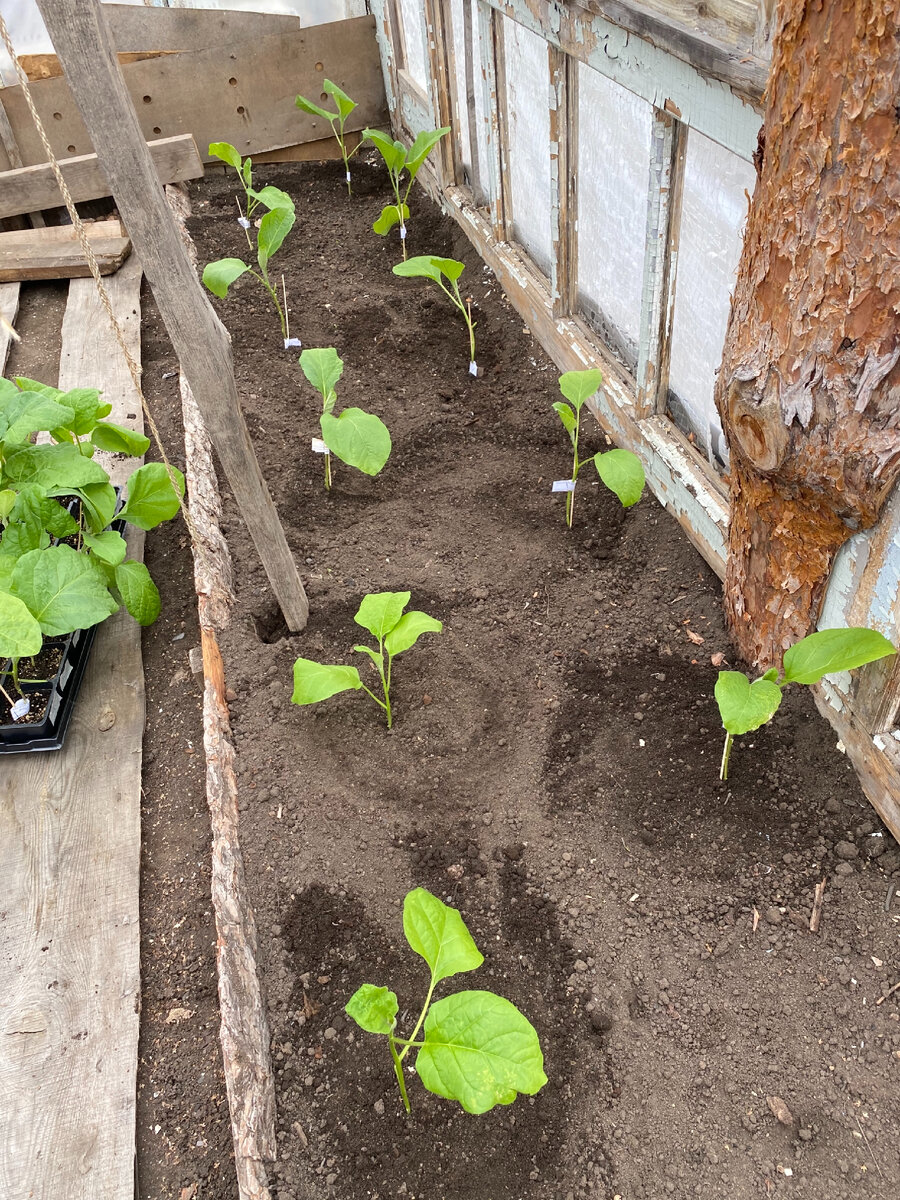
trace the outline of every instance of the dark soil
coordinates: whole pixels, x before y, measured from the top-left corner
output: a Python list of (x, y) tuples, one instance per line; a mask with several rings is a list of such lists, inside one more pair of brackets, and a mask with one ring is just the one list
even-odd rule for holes
[[(248, 277), (218, 307), (233, 336), (239, 388), (258, 453), (308, 588), (312, 616), (304, 634), (287, 636), (242, 523), (226, 493), (226, 527), (239, 578), (238, 608), (223, 640), (238, 756), (244, 854), (256, 910), (278, 1088), (279, 1159), (271, 1168), (276, 1199), (609, 1200), (895, 1197), (900, 1189), (900, 992), (877, 1004), (899, 974), (900, 901), (888, 903), (900, 856), (808, 696), (795, 688), (770, 726), (736, 743), (728, 785), (718, 782), (721, 733), (713, 696), (715, 654), (729, 654), (718, 581), (652, 496), (624, 514), (610, 493), (583, 476), (571, 533), (549, 482), (569, 469), (566, 437), (551, 408), (558, 374), (453, 223), (417, 194), (409, 227), (409, 249), (464, 259), (464, 287), (475, 299), (482, 378), (469, 377), (466, 330), (434, 287), (392, 277), (399, 243), (374, 236), (369, 226), (387, 197), (381, 173), (361, 162), (351, 203), (334, 165), (267, 168), (258, 173), (296, 198), (298, 225), (276, 261), (291, 291), (291, 330), (308, 346), (336, 346), (345, 364), (338, 406), (361, 405), (387, 421), (395, 449), (381, 476), (371, 480), (338, 463), (332, 493), (323, 492), (321, 459), (309, 451), (320, 409), (291, 352), (284, 352), (271, 303)], [(196, 638), (181, 533), (174, 528), (149, 538), (148, 559), (169, 603), (148, 640), (148, 847), (145, 866), (145, 973), (141, 1150), (144, 1200), (192, 1186), (205, 1199), (235, 1195), (228, 1173), (224, 1101), (218, 1077), (197, 687), (186, 670), (183, 650)], [(459, 908), (487, 959), (478, 973), (442, 986), (492, 988), (515, 1002), (539, 1029), (549, 1082), (539, 1095), (475, 1118), (409, 1081), (413, 1114), (404, 1116), (384, 1041), (355, 1030), (342, 1007), (363, 980), (393, 987), (409, 1028), (424, 994), (425, 970), (401, 937), (401, 899), (421, 884)], [(393, 730), (361, 692), (302, 709), (290, 704), (294, 658), (350, 663), (360, 632), (352, 617), (366, 591), (403, 590), (445, 625), (396, 662)], [(192, 230), (201, 260), (247, 254), (229, 180), (216, 175), (194, 189)], [(160, 338), (145, 345), (146, 376), (164, 403), (171, 361)], [(815, 884), (827, 880), (820, 933), (808, 932)], [(600, 449), (603, 435), (588, 422), (582, 441)], [(166, 1026), (166, 1011), (179, 1007), (195, 1015)]]

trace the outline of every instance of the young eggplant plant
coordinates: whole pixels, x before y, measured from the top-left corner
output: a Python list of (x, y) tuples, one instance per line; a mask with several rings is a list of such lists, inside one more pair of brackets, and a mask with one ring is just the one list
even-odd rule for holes
[[(407, 202), (412, 185), (419, 170), (430, 152), (445, 134), (450, 133), (450, 127), (445, 127), (419, 133), (408, 150), (402, 142), (393, 140), (387, 135), (377, 130), (367, 129), (363, 131), (363, 138), (371, 141), (379, 152), (388, 171), (396, 203), (384, 207), (379, 217), (373, 225), (373, 230), (380, 235), (386, 236), (395, 225), (399, 224), (403, 258), (407, 259), (406, 244), (406, 222), (410, 216)], [(401, 177), (405, 170), (408, 175), (404, 190), (401, 184)]]
[(896, 653), (893, 644), (878, 631), (859, 627), (826, 629), (809, 635), (791, 646), (784, 654), (781, 673), (774, 667), (753, 682), (741, 671), (720, 671), (715, 687), (715, 696), (726, 735), (720, 769), (720, 780), (727, 780), (730, 755), (734, 737), (756, 730), (769, 721), (780, 706), (784, 687), (791, 683), (813, 685), (827, 675), (850, 670)]
[(471, 990), (454, 993), (432, 1003), (435, 987), (445, 979), (480, 967), (484, 960), (458, 911), (421, 887), (407, 893), (403, 908), (403, 930), (410, 948), (424, 959), (431, 973), (423, 1007), (408, 1039), (397, 1034), (399, 1004), (395, 992), (365, 982), (344, 1007), (348, 1015), (366, 1032), (387, 1037), (399, 1089), (407, 1114), (410, 1108), (402, 1064), (412, 1048), (418, 1050), (414, 1069), (426, 1089), (434, 1094), (458, 1102), (470, 1114), (484, 1114), (499, 1104), (508, 1105), (520, 1094), (536, 1095), (547, 1082), (538, 1035), (531, 1023), (510, 1001), (489, 991)]
[(280, 207), (291, 207), (292, 203), (286, 193), (270, 184), (258, 192), (253, 189), (252, 168), (252, 161), (250, 157), (242, 160), (240, 154), (235, 147), (226, 142), (216, 142), (209, 145), (209, 153), (235, 169), (239, 182), (245, 193), (245, 211), (241, 210), (240, 201), (236, 198), (239, 214), (238, 220), (247, 237), (248, 245), (252, 247), (249, 231), (255, 210), (261, 205), (271, 210)]
[(334, 412), (337, 397), (335, 388), (343, 373), (343, 363), (334, 348), (305, 349), (300, 356), (299, 362), (305, 376), (322, 397), (323, 407), (320, 419), (321, 441), (314, 439), (312, 445), (314, 451), (325, 454), (325, 488), (330, 491), (332, 483), (331, 455), (370, 476), (377, 476), (387, 462), (392, 446), (389, 431), (382, 421), (375, 415), (353, 407), (345, 409), (337, 416)]
[(232, 283), (249, 272), (269, 293), (278, 315), (285, 348), (300, 343), (295, 339), (289, 339), (286, 312), (279, 299), (277, 289), (269, 278), (269, 266), (271, 258), (280, 248), (295, 222), (295, 212), (293, 202), (282, 192), (286, 204), (270, 209), (262, 218), (257, 233), (257, 253), (258, 273), (242, 260), (235, 258), (225, 258), (209, 263), (203, 271), (202, 280), (209, 290), (219, 298), (225, 298)]
[[(472, 319), (470, 297), (466, 297), (464, 301), (460, 294), (458, 280), (464, 269), (464, 264), (456, 260), (433, 256), (415, 256), (393, 266), (393, 273), (399, 276), (408, 278), (419, 277), (432, 279), (461, 313), (468, 329), (470, 354), (469, 373), (477, 377), (477, 368), (475, 352), (475, 323)], [(444, 278), (449, 282), (449, 288), (444, 282)]]
[(358, 643), (352, 650), (368, 655), (372, 660), (380, 678), (384, 699), (380, 699), (362, 681), (355, 666), (328, 665), (300, 658), (294, 663), (294, 686), (292, 702), (299, 705), (316, 703), (344, 691), (362, 689), (384, 710), (388, 729), (393, 724), (390, 695), (392, 664), (395, 657), (413, 646), (422, 634), (428, 632), (441, 632), (443, 623), (420, 611), (403, 612), (412, 595), (407, 591), (368, 594), (364, 597), (354, 618), (357, 624), (368, 630), (378, 640), (377, 650)]
[(595, 369), (566, 372), (559, 379), (560, 390), (568, 402), (558, 401), (553, 404), (569, 436), (573, 449), (573, 465), (570, 479), (554, 481), (552, 491), (566, 491), (566, 523), (568, 528), (572, 527), (575, 487), (580, 469), (589, 461), (593, 461), (600, 479), (618, 498), (624, 507), (630, 507), (640, 499), (645, 483), (644, 471), (639, 458), (630, 451), (618, 448), (578, 460), (581, 409), (586, 401), (596, 393), (602, 382), (602, 373)]
[(333, 113), (298, 95), (295, 100), (296, 106), (306, 113), (323, 118), (329, 121), (334, 136), (340, 148), (345, 170), (348, 195), (352, 195), (350, 164), (350, 160), (363, 144), (361, 140), (353, 150), (348, 151), (345, 136), (345, 122), (358, 104), (330, 80), (326, 78), (323, 83), (323, 91), (334, 100), (337, 110)]

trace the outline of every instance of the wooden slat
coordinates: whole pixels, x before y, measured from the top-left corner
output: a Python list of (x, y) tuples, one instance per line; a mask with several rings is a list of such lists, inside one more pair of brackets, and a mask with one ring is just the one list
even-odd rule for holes
[[(485, 194), (485, 187), (481, 177), (480, 159), (478, 150), (479, 134), (475, 96), (476, 84), (474, 66), (474, 51), (476, 28), (473, 18), (473, 0), (463, 0), (464, 76), (464, 101), (465, 111), (457, 116), (459, 121), (465, 120), (469, 134), (471, 186), (474, 195), (480, 200)], [(450, 1), (446, 0), (446, 10), (450, 15), (451, 9)], [(456, 180), (462, 181), (461, 171)]]
[[(85, 278), (91, 273), (80, 242), (70, 225), (8, 232), (0, 234), (0, 283), (30, 280)], [(101, 274), (108, 275), (117, 270), (130, 254), (131, 244), (118, 221), (107, 221), (85, 226)]]
[(491, 228), (496, 241), (506, 241), (511, 221), (511, 194), (504, 173), (507, 156), (503, 152), (503, 137), (506, 127), (505, 56), (502, 37), (495, 36), (499, 31), (499, 16), (482, 0), (478, 1), (478, 32), (482, 70), (484, 134), (488, 166), (487, 188)]
[[(45, 163), (0, 173), (0, 218), (61, 205), (62, 200), (56, 178), (49, 163)], [(173, 137), (151, 141), (148, 147), (162, 184), (202, 177), (204, 168), (193, 138), (189, 133)], [(73, 199), (76, 203), (110, 195), (108, 184), (94, 153), (60, 160), (59, 165)]]
[(449, 26), (445, 27), (443, 0), (424, 0), (427, 37), (427, 52), (430, 75), (432, 105), (434, 116), (435, 128), (450, 127), (451, 133), (440, 140), (436, 158), (439, 168), (442, 187), (451, 186), (457, 182), (453, 141), (451, 94), (449, 63), (447, 48), (452, 32)]
[[(245, 154), (266, 151), (331, 135), (328, 121), (302, 113), (293, 102), (299, 93), (319, 103), (323, 78), (331, 78), (359, 103), (347, 123), (350, 131), (384, 123), (384, 91), (372, 17), (361, 17), (282, 34), (130, 63), (121, 69), (145, 140), (192, 133), (205, 161), (209, 142), (227, 140)], [(32, 85), (32, 94), (57, 158), (86, 154), (94, 150), (65, 78), (42, 80)], [(19, 87), (4, 89), (3, 98), (25, 165), (42, 164), (46, 159)]]
[(570, 316), (577, 308), (577, 235), (578, 217), (577, 194), (578, 118), (578, 63), (552, 46), (548, 46), (550, 82), (550, 176), (551, 198), (551, 294), (554, 317)]
[(0, 284), (0, 315), (3, 319), (0, 323), (0, 375), (5, 370), (7, 358), (13, 338), (10, 328), (14, 326), (15, 320), (18, 314), (20, 290), (20, 285), (16, 283)]
[(293, 34), (302, 26), (297, 15), (235, 11), (209, 8), (166, 7), (120, 4), (104, 4), (107, 21), (114, 47), (120, 51), (186, 51), (229, 45), (240, 40)]
[[(11, 1200), (119, 1200), (133, 1195), (139, 995), (139, 948), (140, 787), (144, 702), (139, 627), (122, 612), (100, 628), (63, 752), (5, 758), (0, 773), (0, 1008), (0, 1107), (4, 1131), (0, 1142), (0, 1195)], [(72, 284), (63, 332), (60, 386), (100, 386), (113, 406), (112, 420), (139, 426), (130, 377), (97, 302), (92, 280)], [(107, 283), (133, 354), (140, 355), (140, 267), (134, 260)], [(130, 557), (141, 556), (141, 534), (129, 543)]]

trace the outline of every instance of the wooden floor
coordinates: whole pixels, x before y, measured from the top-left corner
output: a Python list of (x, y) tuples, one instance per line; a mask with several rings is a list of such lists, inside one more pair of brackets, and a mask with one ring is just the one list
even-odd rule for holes
[[(4, 1200), (134, 1200), (136, 1076), (140, 998), (138, 901), (140, 852), (140, 792), (144, 699), (139, 628), (122, 612), (101, 627), (63, 752), (0, 758), (0, 1197)], [(63, 329), (59, 386), (98, 386), (114, 406), (110, 419), (140, 429), (141, 410), (120, 352), (98, 300), (92, 279), (72, 281)], [(140, 353), (140, 266), (133, 258), (106, 283), (136, 360)], [(17, 285), (0, 286), (0, 313), (15, 312)], [(129, 557), (141, 557), (142, 536), (129, 543)], [(115, 483), (135, 464), (111, 466)], [(7, 355), (0, 335), (0, 358)]]

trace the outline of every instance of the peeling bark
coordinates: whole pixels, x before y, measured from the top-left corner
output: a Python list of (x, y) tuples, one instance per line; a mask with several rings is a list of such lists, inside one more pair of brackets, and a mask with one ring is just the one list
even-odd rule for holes
[(875, 522), (900, 471), (900, 13), (900, 0), (780, 0), (758, 167), (759, 178), (751, 206), (716, 397), (731, 450), (731, 523), (726, 581), (726, 614), (743, 658), (764, 667), (779, 664), (784, 650), (814, 627), (835, 553), (849, 536)]

